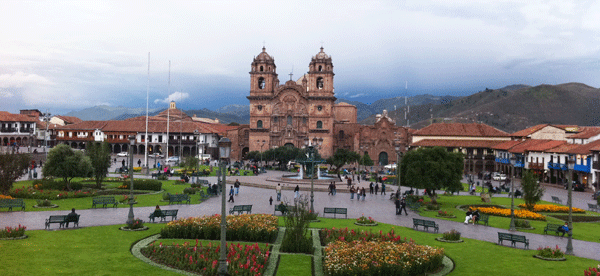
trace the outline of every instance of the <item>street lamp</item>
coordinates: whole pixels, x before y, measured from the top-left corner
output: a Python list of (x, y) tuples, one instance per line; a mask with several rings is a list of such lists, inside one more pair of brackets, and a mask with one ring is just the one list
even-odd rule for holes
[(403, 153), (399, 144), (395, 147), (395, 148), (397, 155), (396, 169), (397, 177), (396, 181), (397, 183), (398, 189), (397, 194), (399, 194), (401, 190), (400, 185), (400, 166), (403, 155)]
[(262, 149), (266, 142), (265, 140), (262, 140), (262, 144), (259, 139), (258, 141), (257, 139), (257, 141), (260, 145), (261, 150), (260, 154), (261, 152), (261, 160), (260, 162), (262, 167), (263, 159), (263, 154)]
[(567, 172), (568, 180), (568, 205), (569, 209), (568, 218), (568, 226), (569, 230), (568, 235), (568, 240), (567, 247), (565, 253), (569, 255), (574, 255), (573, 251), (572, 238), (572, 227), (573, 229), (572, 222), (572, 183), (573, 185), (572, 176), (572, 172), (574, 168), (575, 160), (573, 155), (569, 155), (568, 160), (568, 168)]
[[(307, 163), (311, 163), (312, 167), (311, 183), (310, 208), (311, 213), (314, 213), (314, 184), (315, 168), (315, 164), (320, 162), (315, 160), (316, 156), (316, 153), (318, 149), (322, 145), (323, 139), (324, 138), (318, 138), (314, 137), (311, 145), (311, 140), (307, 138), (305, 140), (305, 144), (307, 148), (308, 154), (308, 159)], [(315, 147), (314, 145), (316, 145), (316, 149)]]
[(44, 152), (47, 159), (47, 145), (48, 147), (47, 135), (48, 131), (50, 116), (51, 115), (48, 111), (42, 115), (44, 115), (44, 120), (46, 125), (46, 129), (44, 133), (44, 139), (45, 143)]
[(230, 155), (231, 149), (231, 142), (228, 138), (224, 137), (219, 140), (219, 146), (220, 156), (221, 160), (219, 168), (220, 174), (222, 175), (221, 186), (222, 201), (221, 210), (221, 233), (220, 237), (221, 239), (220, 254), (218, 274), (222, 276), (228, 275), (227, 268), (227, 261), (226, 257), (227, 253), (226, 244), (226, 189), (226, 162)]
[[(196, 138), (196, 143), (197, 149), (196, 147), (198, 154), (199, 152), (199, 141), (200, 137), (199, 133), (200, 134), (198, 130), (196, 130), (198, 129), (194, 130), (194, 134)], [(200, 162), (199, 160), (196, 164), (196, 173), (198, 176), (199, 166), (199, 162)], [(199, 156), (200, 158), (201, 160), (201, 155)]]
[[(29, 131), (29, 142), (28, 153), (31, 153), (31, 142), (33, 135), (33, 129), (30, 128)], [(30, 181), (32, 178), (32, 171), (33, 169), (30, 165), (29, 168), (29, 170), (28, 177)]]
[(516, 158), (514, 154), (510, 157), (510, 161), (512, 165), (511, 185), (511, 219), (510, 224), (509, 231), (516, 231), (514, 219), (514, 193), (515, 195), (514, 186), (514, 174), (515, 176), (514, 170), (515, 172)]
[(130, 159), (129, 166), (130, 187), (129, 204), (130, 206), (128, 216), (127, 222), (125, 222), (129, 225), (132, 225), (134, 221), (134, 216), (133, 207), (134, 203), (133, 194), (133, 187), (134, 183), (133, 178), (133, 148), (135, 144), (135, 135), (131, 135), (128, 137), (130, 142), (129, 153), (129, 161)]

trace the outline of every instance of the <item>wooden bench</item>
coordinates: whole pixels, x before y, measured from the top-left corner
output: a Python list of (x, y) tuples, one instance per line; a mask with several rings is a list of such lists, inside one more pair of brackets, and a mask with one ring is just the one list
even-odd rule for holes
[(487, 214), (480, 214), (480, 218), (477, 220), (476, 221), (477, 224), (479, 224), (479, 222), (484, 222), (485, 227), (486, 226), (490, 226), (488, 224), (489, 219), (489, 215)]
[[(173, 209), (175, 210), (161, 210), (160, 214), (158, 217), (160, 217), (160, 221), (166, 220), (166, 217), (170, 216), (172, 221), (177, 218), (178, 209)], [(150, 220), (154, 222), (156, 217), (158, 216), (156, 216), (155, 212), (152, 212), (149, 217)]]
[(588, 203), (588, 210), (598, 212), (600, 211), (598, 205), (599, 204), (592, 204)]
[(347, 208), (339, 208), (325, 207), (324, 210), (323, 214), (334, 214), (334, 217), (335, 219), (337, 214), (341, 214), (345, 215), (345, 218), (347, 218)]
[(554, 224), (548, 223), (545, 227), (543, 232), (545, 233), (543, 234), (547, 234), (548, 231), (554, 231), (557, 235), (561, 233), (558, 229), (562, 227), (564, 225), (558, 224)]
[(516, 247), (516, 242), (519, 242), (524, 243), (526, 249), (527, 247), (527, 250), (529, 245), (529, 241), (525, 236), (506, 233), (498, 232), (498, 244), (503, 244), (503, 241), (506, 240), (511, 242), (511, 246)]
[(189, 205), (191, 202), (191, 200), (188, 194), (168, 194), (169, 196), (169, 205), (176, 202), (179, 203), (187, 202)]
[(434, 221), (419, 219), (413, 218), (413, 228), (417, 230), (419, 225), (424, 227), (424, 230), (428, 231), (429, 226), (430, 227), (434, 228), (434, 231), (437, 232), (439, 231), (439, 226)]
[(0, 208), (8, 208), (9, 211), (12, 211), (12, 208), (15, 207), (21, 207), (22, 211), (26, 210), (25, 209), (25, 204), (23, 200), (24, 199), (18, 198), (16, 199), (0, 199)]
[(284, 216), (288, 209), (288, 206), (286, 205), (278, 204), (274, 206), (274, 216), (278, 210), (279, 211), (283, 214)]
[(52, 223), (58, 223), (60, 228), (64, 227), (67, 222), (73, 222), (74, 226), (78, 228), (78, 224), (80, 216), (79, 213), (76, 218), (69, 218), (69, 216), (65, 215), (58, 215), (50, 216), (45, 222), (45, 229), (48, 229)]
[(253, 205), (235, 205), (229, 210), (229, 214), (233, 214), (234, 212), (238, 212), (238, 215), (243, 213), (244, 212), (248, 213), (246, 214), (251, 214), (252, 206)]
[(552, 201), (553, 203), (562, 204), (562, 200), (559, 198), (555, 196), (550, 197), (552, 198)]
[(92, 204), (92, 208), (95, 208), (97, 204), (98, 205), (102, 205), (103, 209), (104, 208), (108, 207), (106, 206), (112, 203), (113, 207), (117, 207), (117, 203), (118, 204), (115, 199), (115, 197), (95, 197), (91, 200), (93, 200)]

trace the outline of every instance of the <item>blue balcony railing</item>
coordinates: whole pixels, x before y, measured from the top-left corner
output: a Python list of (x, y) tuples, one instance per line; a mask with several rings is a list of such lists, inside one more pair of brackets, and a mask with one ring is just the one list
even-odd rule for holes
[(589, 162), (588, 161), (588, 165), (574, 165), (574, 170), (577, 171), (585, 172), (586, 173), (590, 173), (591, 171), (589, 164)]

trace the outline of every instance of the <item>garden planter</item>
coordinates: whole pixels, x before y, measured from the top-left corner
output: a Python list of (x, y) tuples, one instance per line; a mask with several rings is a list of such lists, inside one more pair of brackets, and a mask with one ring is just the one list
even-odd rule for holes
[(565, 257), (557, 258), (548, 258), (537, 255), (535, 255), (532, 257), (547, 261), (566, 261), (566, 258)]
[(28, 238), (28, 236), (26, 235), (22, 235), (24, 236), (16, 237), (4, 238), (0, 238), (0, 240), (19, 240)]
[(145, 226), (141, 228), (135, 229), (130, 229), (124, 226), (122, 227), (121, 227), (118, 229), (125, 231), (144, 231), (149, 229), (149, 227)]
[(376, 222), (371, 224), (367, 223), (366, 224), (355, 222), (354, 223), (355, 225), (362, 226), (376, 226), (379, 224), (377, 223)]
[(449, 243), (461, 243), (465, 241), (461, 239), (459, 240), (447, 240), (441, 237), (438, 237), (434, 239), (438, 240), (437, 241)]

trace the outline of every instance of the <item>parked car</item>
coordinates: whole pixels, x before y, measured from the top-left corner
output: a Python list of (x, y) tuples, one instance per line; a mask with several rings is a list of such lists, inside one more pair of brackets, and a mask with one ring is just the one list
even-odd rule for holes
[(496, 172), (495, 172), (493, 173), (492, 174), (492, 179), (496, 181), (500, 181), (500, 173)]
[(172, 157), (168, 157), (166, 161), (169, 162), (179, 162), (180, 160), (179, 156), (170, 156)]
[[(585, 191), (585, 185), (575, 180), (573, 180), (572, 189), (574, 191), (581, 191), (581, 192)], [(568, 189), (568, 184), (565, 184), (565, 189)]]
[(126, 157), (128, 156), (128, 152), (124, 151), (124, 152), (117, 153), (117, 156), (122, 157)]
[(163, 158), (164, 156), (159, 153), (152, 153), (154, 154), (150, 154), (149, 157), (159, 158)]
[(505, 181), (507, 178), (506, 174), (500, 174), (499, 179), (499, 181)]

